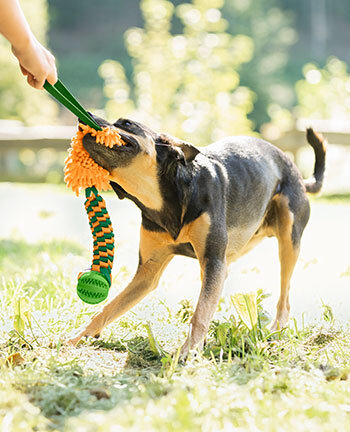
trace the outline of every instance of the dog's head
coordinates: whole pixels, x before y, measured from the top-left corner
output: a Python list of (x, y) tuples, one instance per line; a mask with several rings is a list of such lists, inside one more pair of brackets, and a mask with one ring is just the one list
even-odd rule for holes
[(115, 145), (112, 149), (97, 143), (94, 137), (89, 134), (85, 135), (83, 142), (84, 147), (95, 162), (110, 172), (110, 179), (122, 187), (126, 193), (135, 197), (145, 206), (154, 209), (160, 209), (163, 203), (163, 199), (160, 189), (161, 176), (175, 173), (178, 167), (188, 167), (199, 152), (197, 148), (190, 144), (165, 134), (158, 134), (140, 123), (127, 119), (120, 118), (113, 124), (95, 116), (94, 117), (98, 124), (116, 128), (125, 144), (121, 146)]

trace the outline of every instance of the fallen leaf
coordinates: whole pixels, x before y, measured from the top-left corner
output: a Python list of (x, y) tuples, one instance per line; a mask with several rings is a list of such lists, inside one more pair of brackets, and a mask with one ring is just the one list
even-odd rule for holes
[(24, 359), (19, 352), (16, 352), (7, 357), (5, 364), (8, 366), (16, 366), (24, 362)]

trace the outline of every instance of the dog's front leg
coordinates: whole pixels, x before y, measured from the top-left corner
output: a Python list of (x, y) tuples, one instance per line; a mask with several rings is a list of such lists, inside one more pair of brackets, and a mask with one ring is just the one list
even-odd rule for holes
[(131, 308), (138, 303), (151, 291), (156, 288), (160, 277), (167, 264), (171, 259), (173, 255), (166, 254), (159, 256), (155, 259), (150, 258), (146, 263), (140, 264), (133, 279), (127, 287), (109, 303), (105, 306), (101, 312), (94, 316), (88, 326), (75, 337), (68, 341), (69, 344), (76, 345), (82, 337), (93, 336), (99, 335), (103, 328), (125, 313)]
[(189, 235), (193, 247), (200, 264), (202, 285), (200, 294), (194, 314), (191, 321), (190, 331), (187, 339), (182, 348), (181, 353), (182, 357), (186, 356), (189, 350), (197, 346), (201, 348), (209, 327), (210, 322), (217, 307), (223, 287), (227, 272), (226, 260), (227, 234), (223, 228), (224, 224), (219, 222), (214, 224), (208, 214), (205, 213), (191, 224)]
[(216, 258), (207, 259), (203, 269), (201, 265), (202, 281), (202, 287), (196, 308), (193, 316), (191, 320), (191, 325), (189, 334), (187, 339), (181, 350), (181, 355), (186, 356), (189, 350), (197, 346), (200, 349), (202, 349), (204, 340), (208, 330), (210, 322), (217, 307), (222, 291), (227, 271), (225, 260), (220, 260)]

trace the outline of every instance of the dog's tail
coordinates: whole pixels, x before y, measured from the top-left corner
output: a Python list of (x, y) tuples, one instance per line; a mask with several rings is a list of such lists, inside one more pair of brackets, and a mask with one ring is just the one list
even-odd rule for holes
[(310, 193), (317, 193), (321, 190), (323, 183), (325, 171), (326, 154), (327, 146), (327, 141), (321, 134), (317, 133), (311, 128), (307, 128), (306, 134), (308, 143), (312, 146), (315, 154), (315, 163), (314, 167), (313, 178), (305, 181), (306, 191)]

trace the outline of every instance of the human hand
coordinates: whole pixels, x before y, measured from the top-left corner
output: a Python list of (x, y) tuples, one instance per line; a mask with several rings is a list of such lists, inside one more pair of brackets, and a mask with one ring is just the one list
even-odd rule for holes
[(53, 86), (57, 81), (57, 73), (55, 61), (55, 57), (33, 37), (32, 37), (25, 46), (18, 48), (12, 46), (12, 52), (18, 59), (22, 73), (27, 77), (28, 84), (37, 89), (42, 89), (46, 79)]

